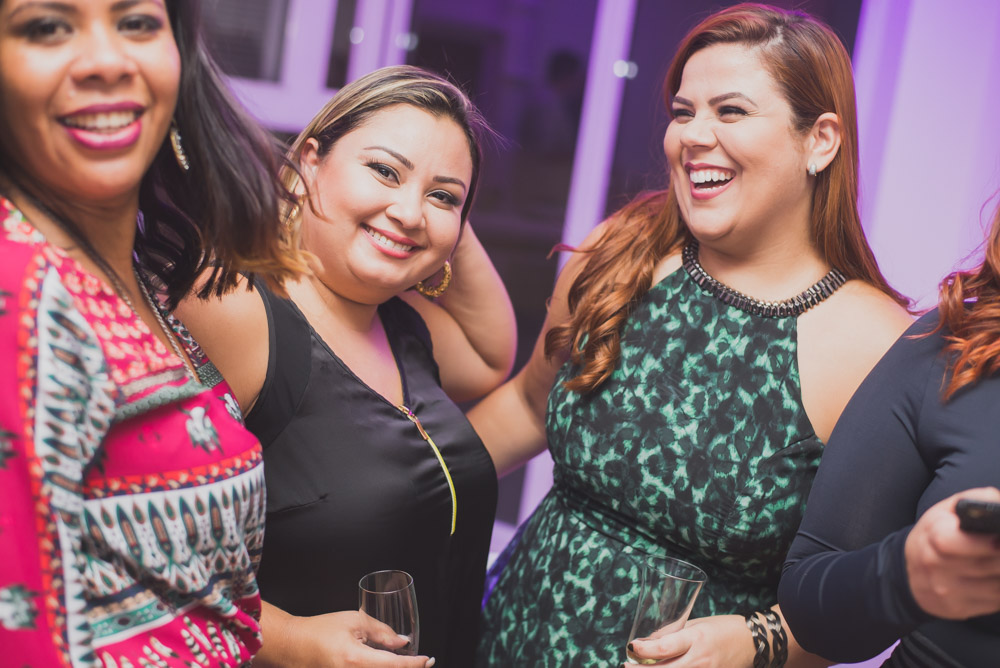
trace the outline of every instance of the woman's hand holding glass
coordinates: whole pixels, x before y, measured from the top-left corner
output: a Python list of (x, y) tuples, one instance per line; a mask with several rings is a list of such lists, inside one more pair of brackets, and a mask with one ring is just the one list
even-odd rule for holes
[[(633, 557), (639, 577), (639, 594), (626, 650), (628, 664), (654, 665), (660, 659), (678, 656), (686, 651), (683, 639), (679, 642), (668, 640), (684, 628), (697, 597), (707, 577), (703, 570), (689, 563), (668, 557), (660, 557), (636, 553)], [(665, 651), (660, 642), (668, 638)]]
[(324, 629), (314, 629), (315, 637), (324, 639), (324, 645), (330, 646), (329, 662), (320, 665), (344, 667), (362, 666), (376, 668), (429, 668), (434, 665), (434, 660), (424, 656), (401, 656), (397, 653), (408, 645), (409, 639), (396, 633), (391, 627), (359, 611), (344, 611), (311, 618), (324, 624)]
[(633, 654), (637, 659), (653, 662), (645, 665), (667, 665), (678, 668), (724, 668), (745, 667), (749, 668), (753, 665), (754, 647), (743, 615), (721, 615), (690, 620), (680, 630), (654, 638), (632, 641)]
[(361, 614), (391, 628), (396, 636), (391, 644), (385, 644), (378, 638), (368, 638), (368, 644), (379, 646), (396, 654), (409, 656), (416, 655), (419, 644), (419, 618), (413, 577), (404, 571), (396, 570), (383, 570), (366, 574), (359, 582), (359, 605)]
[(359, 611), (344, 611), (308, 617), (295, 617), (279, 611), (271, 605), (270, 610), (264, 619), (264, 647), (254, 661), (255, 668), (274, 668), (278, 667), (299, 668), (429, 668), (434, 665), (434, 659), (426, 656), (400, 656), (393, 651), (406, 646), (408, 639), (401, 636), (389, 626)]

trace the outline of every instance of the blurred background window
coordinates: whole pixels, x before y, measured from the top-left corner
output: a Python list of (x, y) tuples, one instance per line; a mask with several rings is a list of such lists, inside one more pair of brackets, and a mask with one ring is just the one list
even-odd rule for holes
[(359, 41), (363, 36), (355, 26), (355, 17), (357, 6), (357, 0), (336, 0), (336, 9), (332, 31), (332, 41), (329, 51), (329, 57), (326, 81), (326, 88), (336, 89), (348, 82), (348, 68), (351, 49), (354, 43)]
[(206, 40), (211, 44), (214, 55), (225, 73), (231, 76), (268, 81), (277, 81), (280, 75), (283, 53), (283, 42), (287, 17), (288, 0), (206, 0), (205, 9), (211, 20), (207, 22)]

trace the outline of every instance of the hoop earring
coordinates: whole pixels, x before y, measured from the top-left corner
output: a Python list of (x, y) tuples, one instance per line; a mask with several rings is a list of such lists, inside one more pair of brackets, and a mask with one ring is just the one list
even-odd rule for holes
[(300, 194), (295, 197), (295, 203), (288, 208), (287, 212), (283, 217), (283, 222), (288, 224), (297, 219), (301, 213), (304, 200), (305, 200), (305, 194)]
[(172, 148), (178, 165), (182, 171), (187, 172), (190, 170), (190, 165), (189, 160), (183, 148), (181, 141), (181, 136), (176, 121), (172, 121), (169, 132), (169, 136)]
[(443, 278), (437, 286), (429, 287), (425, 285), (423, 281), (418, 281), (415, 287), (418, 292), (422, 295), (429, 298), (436, 298), (441, 296), (448, 288), (452, 279), (452, 269), (449, 261), (446, 260), (443, 267)]
[(817, 175), (817, 167), (815, 163), (810, 163), (807, 170), (809, 176), (814, 177)]

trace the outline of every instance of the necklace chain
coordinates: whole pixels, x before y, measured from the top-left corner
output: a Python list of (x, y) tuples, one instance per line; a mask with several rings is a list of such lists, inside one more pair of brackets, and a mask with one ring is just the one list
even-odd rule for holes
[(698, 260), (698, 241), (693, 241), (684, 247), (682, 254), (683, 266), (690, 276), (703, 290), (724, 303), (753, 315), (774, 318), (795, 317), (825, 300), (844, 284), (847, 279), (838, 269), (834, 268), (809, 288), (796, 296), (785, 300), (767, 302), (746, 295), (720, 282), (706, 272)]
[[(176, 333), (168, 325), (158, 304), (153, 298), (137, 268), (133, 264), (133, 272), (146, 302), (151, 309), (162, 331), (167, 338), (175, 355), (182, 361), (189, 376), (196, 383), (200, 382), (193, 365), (183, 353), (180, 347)], [(127, 298), (126, 302), (138, 317), (138, 313)]]
[[(125, 303), (136, 317), (142, 320), (128, 293), (117, 274), (104, 259), (85, 239), (80, 239), (77, 231), (31, 193), (22, 188), (19, 189), (31, 203), (77, 242), (83, 253), (102, 270), (115, 292)], [(180, 359), (189, 377), (196, 383), (200, 381), (191, 361), (183, 354), (176, 334), (168, 325), (159, 306), (153, 298), (133, 260), (132, 270), (145, 301), (153, 313), (162, 332), (166, 337), (174, 354)]]

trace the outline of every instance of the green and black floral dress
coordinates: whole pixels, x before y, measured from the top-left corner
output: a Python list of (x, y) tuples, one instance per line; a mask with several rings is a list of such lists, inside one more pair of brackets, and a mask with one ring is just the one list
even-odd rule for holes
[(588, 396), (566, 390), (561, 384), (577, 372), (570, 364), (562, 369), (548, 399), (547, 439), (555, 465), (553, 488), (494, 565), (477, 660), (479, 666), (528, 667), (621, 665), (636, 603), (638, 575), (628, 554), (636, 550), (680, 558), (700, 566), (709, 576), (691, 617), (748, 612), (773, 605), (783, 561), (800, 519), (823, 448), (803, 409), (797, 361), (797, 317), (758, 317), (726, 304), (704, 291), (683, 268), (654, 286), (637, 306), (622, 332), (621, 359), (609, 380)]

